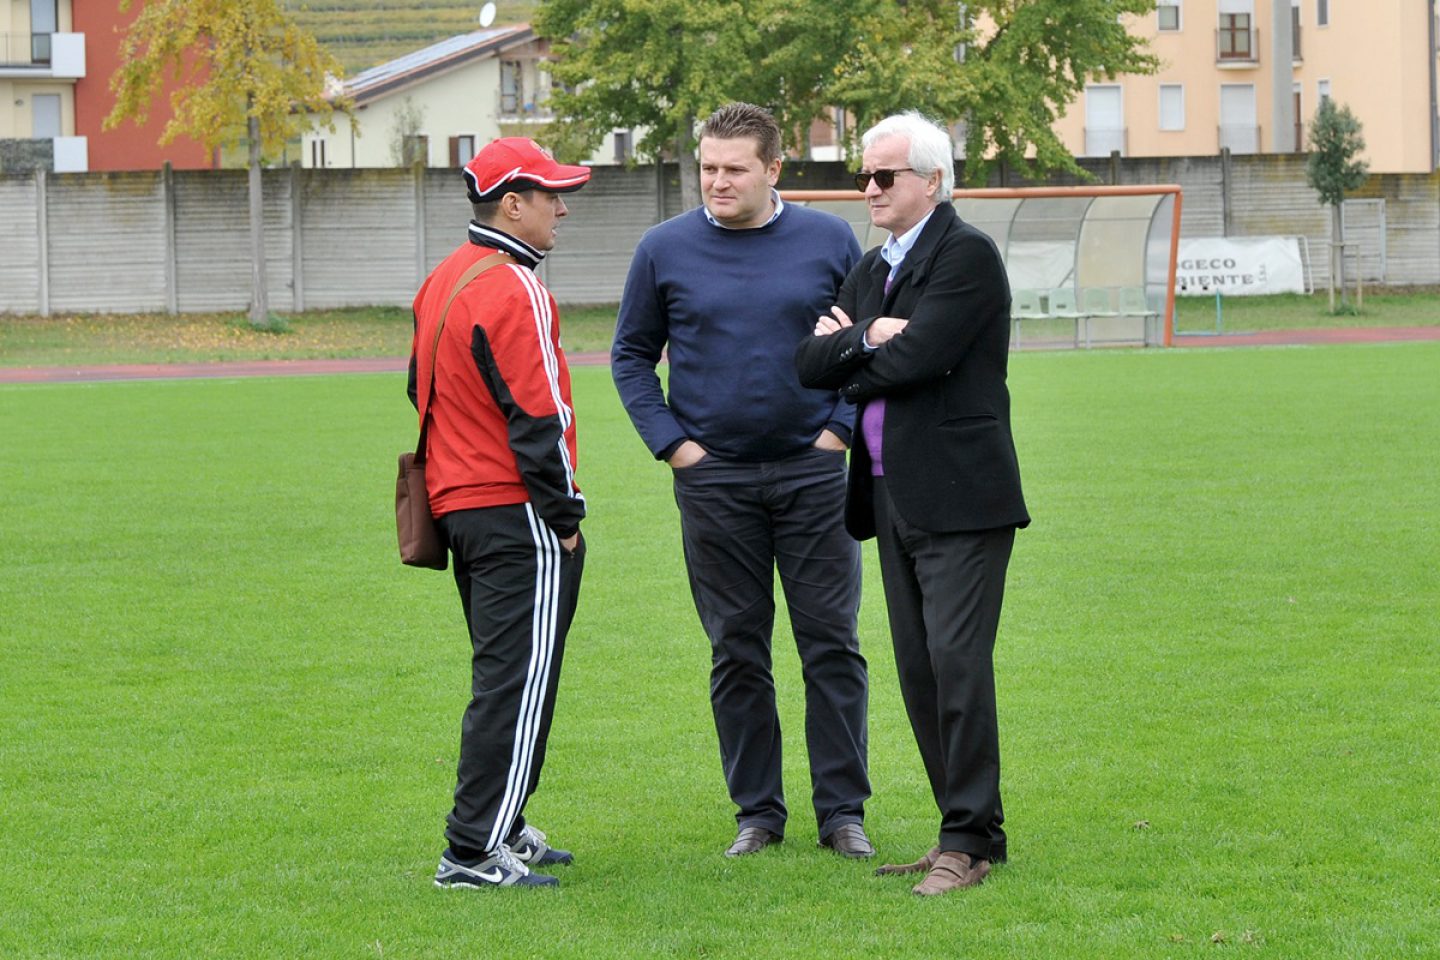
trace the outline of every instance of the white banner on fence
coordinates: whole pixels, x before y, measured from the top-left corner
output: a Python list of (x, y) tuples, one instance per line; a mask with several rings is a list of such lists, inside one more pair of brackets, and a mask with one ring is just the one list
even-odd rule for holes
[(1306, 292), (1304, 268), (1298, 239), (1294, 237), (1237, 237), (1233, 238), (1181, 238), (1179, 242), (1176, 282), (1176, 295), (1202, 296), (1218, 293), (1238, 296)]

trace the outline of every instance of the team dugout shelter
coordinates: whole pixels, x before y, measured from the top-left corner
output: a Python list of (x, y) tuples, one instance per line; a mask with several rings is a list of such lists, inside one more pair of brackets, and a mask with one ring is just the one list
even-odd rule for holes
[[(1012, 347), (1088, 347), (1104, 345), (1170, 346), (1174, 335), (1174, 295), (1183, 191), (1177, 184), (1063, 187), (956, 189), (952, 199), (958, 215), (992, 237), (1005, 261), (1012, 294)], [(863, 195), (849, 190), (781, 190), (783, 200), (811, 206), (836, 214), (850, 223), (863, 250), (882, 244), (887, 234), (871, 225)]]

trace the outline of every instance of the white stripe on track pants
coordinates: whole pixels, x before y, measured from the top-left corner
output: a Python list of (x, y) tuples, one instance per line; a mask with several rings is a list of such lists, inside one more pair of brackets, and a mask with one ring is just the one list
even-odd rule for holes
[(584, 540), (569, 554), (529, 504), (457, 511), (440, 518), (440, 526), (451, 548), (455, 578), (472, 640), (472, 696), (463, 717), (454, 806), (447, 819), (446, 837), (450, 845), (489, 852), (523, 828), (525, 805), (538, 784), (553, 714), (565, 639), (575, 610), (584, 561)]

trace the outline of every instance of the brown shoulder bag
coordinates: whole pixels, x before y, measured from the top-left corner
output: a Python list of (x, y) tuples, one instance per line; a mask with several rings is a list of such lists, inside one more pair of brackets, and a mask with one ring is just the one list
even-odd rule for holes
[(396, 488), (396, 518), (399, 549), (402, 562), (407, 565), (443, 570), (447, 567), (447, 549), (430, 509), (425, 474), (426, 437), (437, 373), (436, 366), (440, 337), (451, 305), (464, 287), (486, 270), (504, 263), (515, 262), (507, 253), (497, 253), (475, 263), (459, 278), (444, 307), (433, 339), (430, 383), (426, 404), (426, 416), (421, 425), (418, 443), (414, 452), (406, 451), (399, 456), (399, 469)]

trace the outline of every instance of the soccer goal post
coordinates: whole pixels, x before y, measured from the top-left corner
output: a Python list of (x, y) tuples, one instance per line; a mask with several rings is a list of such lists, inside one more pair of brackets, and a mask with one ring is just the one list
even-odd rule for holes
[[(1012, 294), (1012, 347), (1027, 346), (1172, 345), (1174, 326), (1174, 296), (1182, 198), (1179, 185), (1108, 186), (955, 189), (952, 200), (959, 216), (993, 237), (1005, 261)], [(886, 232), (872, 226), (862, 194), (847, 190), (781, 190), (782, 199), (834, 212), (851, 224), (863, 249), (882, 244)]]

